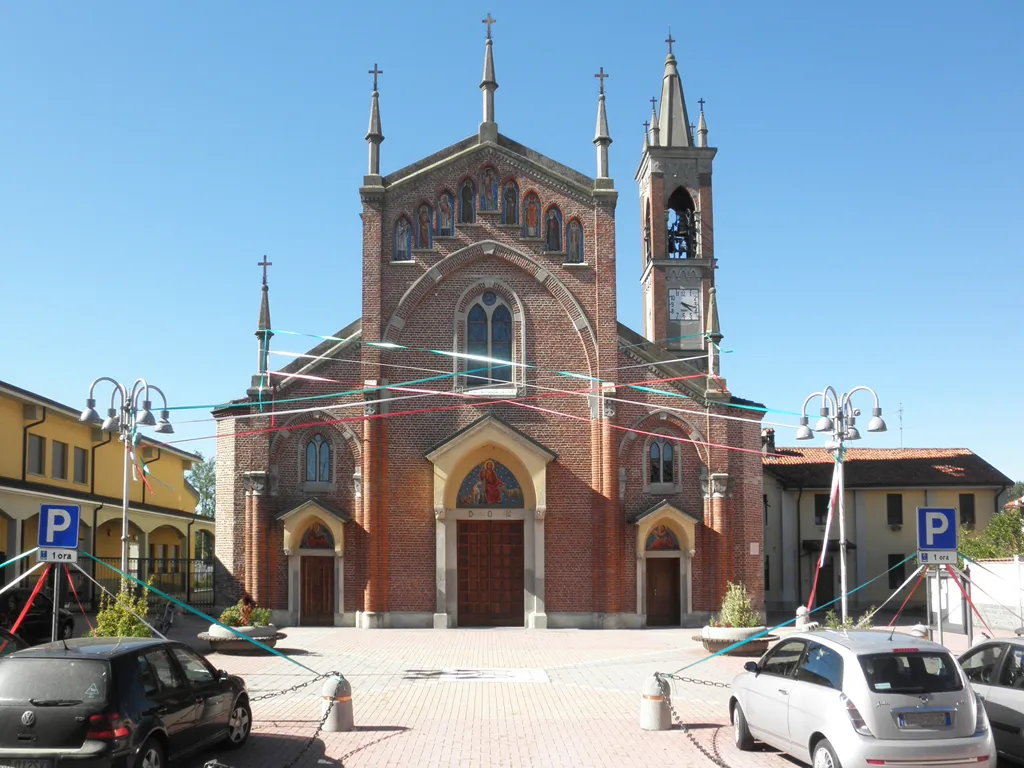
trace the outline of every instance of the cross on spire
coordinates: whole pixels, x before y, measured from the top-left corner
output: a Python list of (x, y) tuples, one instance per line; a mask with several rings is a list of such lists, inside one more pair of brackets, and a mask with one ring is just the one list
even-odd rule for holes
[(669, 27), (669, 33), (668, 38), (664, 41), (668, 44), (669, 50), (669, 54), (672, 55), (673, 53), (672, 46), (675, 41), (671, 35), (671, 27)]
[(611, 76), (603, 72), (603, 65), (600, 69), (599, 73), (594, 75), (595, 78), (599, 78), (600, 86), (600, 94), (604, 94), (604, 79), (605, 79)]
[(649, 134), (650, 122), (648, 121), (644, 121), (643, 125), (645, 129), (645, 135)]
[(700, 111), (703, 112), (703, 107), (706, 101), (702, 98), (698, 100), (698, 102), (700, 106)]
[(378, 90), (378, 75), (383, 74), (383, 70), (379, 70), (376, 62), (373, 69), (367, 72), (373, 75), (373, 90), (376, 91)]
[(263, 269), (263, 285), (267, 285), (267, 267), (272, 266), (272, 262), (267, 261), (267, 258), (264, 254), (263, 261), (258, 263), (257, 266), (261, 266)]
[(491, 27), (493, 23), (496, 23), (496, 19), (492, 18), (489, 11), (486, 19), (482, 20), (482, 23), (485, 23), (487, 26), (487, 39), (491, 39)]
[(650, 101), (652, 105), (652, 112), (656, 111), (656, 104), (657, 100), (656, 97), (651, 97)]

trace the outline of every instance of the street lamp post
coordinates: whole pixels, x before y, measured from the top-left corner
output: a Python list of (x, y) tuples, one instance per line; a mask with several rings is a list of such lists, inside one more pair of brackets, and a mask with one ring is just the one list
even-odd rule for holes
[(838, 480), (837, 496), (838, 500), (840, 567), (842, 620), (846, 622), (848, 615), (847, 564), (847, 542), (845, 525), (844, 442), (862, 439), (855, 419), (861, 415), (860, 409), (854, 408), (851, 402), (852, 395), (860, 391), (870, 392), (874, 399), (872, 415), (867, 427), (867, 432), (883, 432), (887, 430), (877, 395), (870, 387), (858, 386), (840, 396), (834, 388), (830, 386), (819, 392), (813, 393), (805, 399), (795, 439), (808, 440), (813, 438), (807, 414), (807, 406), (816, 396), (821, 398), (819, 417), (813, 432), (830, 433), (831, 438), (825, 445), (826, 449), (835, 451)]
[[(80, 422), (91, 424), (100, 424), (103, 431), (110, 433), (118, 432), (124, 446), (121, 555), (121, 572), (128, 573), (129, 531), (129, 502), (130, 452), (137, 439), (139, 426), (155, 426), (155, 432), (162, 434), (173, 434), (173, 428), (170, 423), (166, 397), (161, 389), (138, 378), (130, 388), (109, 377), (100, 377), (91, 384), (85, 410), (81, 413)], [(102, 420), (96, 410), (95, 387), (102, 380), (114, 385), (106, 418)], [(159, 422), (155, 419), (151, 409), (150, 390), (156, 391), (164, 401)], [(117, 408), (114, 403), (118, 397), (120, 401)]]

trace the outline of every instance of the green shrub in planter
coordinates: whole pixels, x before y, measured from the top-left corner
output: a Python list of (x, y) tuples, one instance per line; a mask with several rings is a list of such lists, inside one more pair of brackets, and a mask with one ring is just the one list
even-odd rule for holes
[(754, 610), (748, 593), (744, 585), (729, 582), (726, 593), (722, 601), (720, 613), (709, 622), (709, 626), (716, 627), (743, 628), (753, 628), (762, 626), (760, 615)]
[(269, 625), (272, 613), (270, 609), (258, 607), (255, 603), (244, 598), (235, 605), (229, 607), (223, 611), (219, 618), (220, 623), (230, 627), (264, 627)]
[(144, 588), (139, 596), (126, 586), (114, 597), (105, 592), (101, 596), (99, 609), (96, 619), (96, 625), (91, 634), (95, 637), (142, 638), (153, 637), (152, 629), (135, 616), (146, 618), (148, 611), (148, 590)]

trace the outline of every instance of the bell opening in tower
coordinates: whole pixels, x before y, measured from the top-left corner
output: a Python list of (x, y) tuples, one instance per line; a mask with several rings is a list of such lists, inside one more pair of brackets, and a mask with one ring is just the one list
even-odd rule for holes
[(679, 187), (673, 192), (668, 201), (666, 212), (667, 235), (666, 239), (667, 259), (687, 259), (698, 258), (696, 239), (696, 215), (695, 206), (692, 198), (685, 188)]

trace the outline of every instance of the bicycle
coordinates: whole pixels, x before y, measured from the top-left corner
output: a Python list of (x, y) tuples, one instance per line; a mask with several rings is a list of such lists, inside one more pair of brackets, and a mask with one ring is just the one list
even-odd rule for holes
[(166, 636), (172, 627), (174, 622), (174, 616), (176, 612), (173, 604), (169, 599), (165, 603), (163, 612), (160, 619), (159, 630), (160, 634)]

